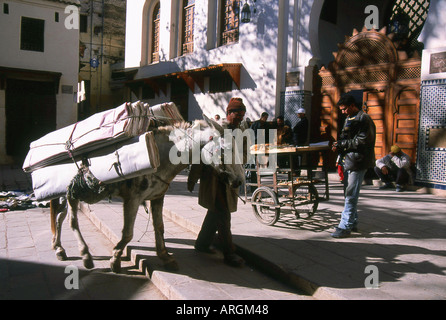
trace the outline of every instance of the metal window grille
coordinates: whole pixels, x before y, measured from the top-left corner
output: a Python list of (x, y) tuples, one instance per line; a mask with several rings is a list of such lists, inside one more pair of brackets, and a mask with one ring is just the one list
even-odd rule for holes
[(182, 54), (192, 53), (194, 48), (193, 38), (194, 36), (194, 18), (195, 4), (195, 0), (184, 0), (183, 19), (183, 43)]
[(225, 74), (220, 74), (222, 75), (214, 76), (210, 77), (209, 82), (209, 92), (212, 93), (224, 92), (228, 92), (232, 90), (232, 85), (233, 81), (231, 77), (229, 75)]
[(45, 22), (44, 20), (25, 17), (22, 17), (21, 28), (20, 49), (23, 50), (42, 52), (44, 52), (44, 28)]
[(158, 62), (159, 60), (159, 45), (160, 25), (160, 5), (158, 2), (154, 9), (153, 13), (152, 30), (152, 62)]
[(388, 53), (384, 46), (381, 42), (371, 39), (366, 39), (358, 41), (345, 50), (339, 60), (339, 65), (343, 67), (343, 68), (347, 67), (363, 65), (372, 65), (382, 63), (393, 62), (391, 57)]
[(239, 38), (239, 20), (240, 0), (223, 0), (222, 2), (223, 6), (222, 10), (223, 14), (222, 25), (221, 44), (224, 45), (232, 43), (238, 42)]
[(430, 2), (429, 0), (396, 0), (394, 6), (392, 10), (391, 20), (398, 14), (400, 10), (406, 14), (409, 20), (409, 38), (412, 39), (417, 38), (421, 31), (427, 16), (429, 8)]

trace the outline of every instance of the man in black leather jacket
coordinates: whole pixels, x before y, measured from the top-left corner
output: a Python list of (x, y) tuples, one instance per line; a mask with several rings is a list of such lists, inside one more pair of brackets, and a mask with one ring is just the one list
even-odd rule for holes
[(343, 128), (338, 141), (333, 144), (332, 150), (339, 153), (344, 170), (345, 203), (340, 222), (334, 233), (330, 234), (333, 238), (339, 238), (348, 237), (352, 231), (356, 231), (358, 222), (357, 205), (361, 186), (367, 169), (374, 167), (375, 161), (375, 155), (374, 151), (376, 131), (375, 124), (368, 114), (359, 108), (353, 96), (346, 95), (341, 98), (337, 104), (343, 114), (347, 115)]

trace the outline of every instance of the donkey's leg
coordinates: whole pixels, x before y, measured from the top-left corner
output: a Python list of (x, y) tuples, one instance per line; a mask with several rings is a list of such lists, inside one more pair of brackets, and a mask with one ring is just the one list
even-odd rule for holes
[(134, 226), (137, 212), (140, 202), (135, 199), (124, 199), (123, 209), (124, 213), (124, 223), (122, 231), (122, 235), (121, 239), (118, 243), (114, 248), (112, 257), (110, 261), (110, 266), (112, 271), (116, 273), (121, 273), (121, 257), (124, 250), (127, 244), (132, 240), (133, 236)]
[(50, 201), (50, 207), (51, 225), (53, 234), (52, 243), (52, 247), (55, 251), (56, 256), (59, 260), (63, 261), (67, 259), (67, 256), (65, 251), (61, 244), (61, 237), (62, 225), (65, 218), (67, 214), (67, 203), (65, 198), (58, 199), (54, 199)]
[(90, 253), (87, 245), (80, 231), (77, 214), (79, 204), (79, 200), (68, 199), (68, 206), (70, 213), (70, 225), (78, 241), (80, 253), (82, 257), (83, 263), (85, 268), (89, 269), (94, 268), (93, 258)]
[(160, 259), (163, 260), (165, 266), (168, 270), (172, 270), (174, 271), (179, 269), (178, 265), (174, 257), (169, 254), (165, 246), (164, 233), (163, 213), (162, 212), (164, 200), (164, 195), (162, 197), (151, 201), (151, 208), (153, 219), (154, 233), (155, 231), (156, 246), (157, 254)]

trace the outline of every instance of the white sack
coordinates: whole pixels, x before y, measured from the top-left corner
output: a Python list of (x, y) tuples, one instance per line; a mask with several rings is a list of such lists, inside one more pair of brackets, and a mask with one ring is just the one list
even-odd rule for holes
[(84, 120), (52, 132), (35, 141), (30, 144), (30, 148), (23, 165), (23, 171), (28, 172), (47, 166), (69, 160), (72, 156), (76, 157), (83, 154), (132, 137), (138, 136), (147, 131), (150, 126), (150, 119), (155, 118), (163, 121), (168, 124), (172, 124), (180, 121), (184, 121), (174, 103), (166, 103), (150, 107), (149, 104), (138, 101), (134, 103), (125, 103), (116, 108), (95, 114)]
[[(88, 160), (90, 172), (99, 180), (107, 184), (155, 172), (160, 164), (160, 160), (157, 146), (152, 132), (148, 132), (142, 135), (120, 143), (106, 147), (94, 152), (85, 155)], [(34, 193), (38, 201), (49, 200), (66, 195), (67, 188), (76, 174), (78, 173), (78, 166), (72, 161), (57, 164), (41, 168), (31, 173)], [(79, 167), (82, 162), (80, 159), (77, 163)]]

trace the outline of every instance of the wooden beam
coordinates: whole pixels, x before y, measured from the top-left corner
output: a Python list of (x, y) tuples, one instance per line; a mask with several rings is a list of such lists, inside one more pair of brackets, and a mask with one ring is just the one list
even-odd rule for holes
[(228, 72), (234, 82), (237, 86), (237, 87), (240, 91), (240, 84), (241, 68), (241, 64), (237, 64), (223, 64), (222, 69), (222, 71), (224, 71)]

